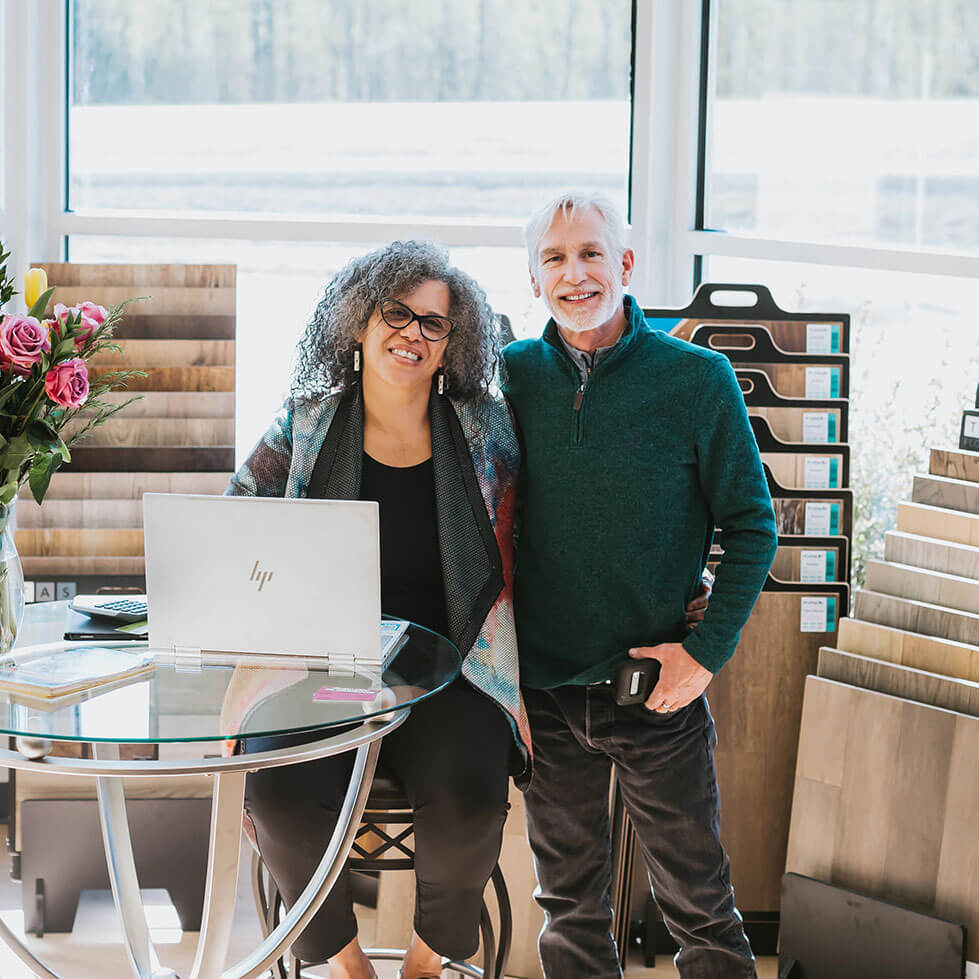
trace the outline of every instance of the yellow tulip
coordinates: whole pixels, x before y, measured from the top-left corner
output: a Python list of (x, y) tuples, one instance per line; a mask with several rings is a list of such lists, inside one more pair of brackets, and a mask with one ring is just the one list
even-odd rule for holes
[(25, 302), (28, 310), (30, 310), (41, 294), (47, 290), (48, 286), (46, 271), (41, 268), (31, 268), (24, 276), (25, 285), (24, 296)]

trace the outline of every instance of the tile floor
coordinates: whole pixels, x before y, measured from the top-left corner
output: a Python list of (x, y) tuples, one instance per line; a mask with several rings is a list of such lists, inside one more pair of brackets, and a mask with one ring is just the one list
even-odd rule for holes
[[(80, 905), (71, 934), (51, 934), (39, 940), (30, 935), (26, 942), (36, 956), (65, 979), (131, 979), (109, 892), (88, 892)], [(161, 961), (182, 976), (189, 975), (196, 947), (197, 935), (182, 932), (164, 891), (145, 891), (144, 901)], [(231, 954), (235, 962), (249, 953), (258, 941), (260, 934), (247, 874), (251, 862), (249, 850), (242, 854)], [(0, 844), (0, 918), (18, 934), (22, 934), (22, 921), (20, 885), (9, 878), (9, 856)], [(678, 976), (670, 961), (661, 958), (657, 969), (647, 969), (637, 963), (629, 966), (626, 974), (629, 979), (668, 979)], [(5, 979), (31, 979), (31, 973), (0, 943), (0, 978)], [(759, 961), (759, 979), (776, 979), (777, 960), (767, 959)], [(377, 963), (378, 979), (394, 979), (397, 963)], [(303, 972), (311, 979), (328, 977), (328, 970), (324, 967)], [(363, 939), (370, 942), (369, 911), (362, 925)], [(4, 835), (0, 826), (0, 841)]]

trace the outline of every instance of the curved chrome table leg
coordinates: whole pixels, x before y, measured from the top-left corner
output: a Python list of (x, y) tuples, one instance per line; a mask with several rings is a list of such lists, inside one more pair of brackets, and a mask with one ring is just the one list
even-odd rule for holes
[[(176, 972), (161, 966), (152, 943), (142, 904), (126, 811), (123, 782), (118, 778), (99, 776), (96, 780), (101, 826), (111, 887), (122, 925), (124, 942), (131, 967), (138, 979), (177, 979)], [(94, 758), (101, 760), (119, 760), (118, 745), (96, 743), (93, 747)]]
[(32, 972), (39, 979), (63, 979), (59, 974), (52, 971), (35, 957), (17, 937), (10, 930), (4, 922), (0, 919), (0, 939)]
[(202, 923), (195, 959), (191, 971), (191, 979), (217, 979), (221, 974), (226, 958), (231, 936), (237, 887), (246, 772), (236, 772), (214, 775), (208, 865)]
[(282, 953), (294, 940), (323, 904), (342, 870), (355, 838), (370, 790), (381, 744), (380, 739), (376, 739), (358, 748), (350, 781), (333, 835), (320, 863), (306, 887), (293, 906), (278, 925), (252, 954), (222, 973), (220, 979), (254, 979), (266, 972)]

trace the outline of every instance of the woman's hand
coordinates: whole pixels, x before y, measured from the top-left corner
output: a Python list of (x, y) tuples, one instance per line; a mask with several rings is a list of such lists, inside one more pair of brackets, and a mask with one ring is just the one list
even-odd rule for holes
[(694, 629), (703, 619), (708, 605), (714, 582), (714, 576), (709, 570), (704, 569), (700, 594), (686, 607), (686, 618), (688, 629)]

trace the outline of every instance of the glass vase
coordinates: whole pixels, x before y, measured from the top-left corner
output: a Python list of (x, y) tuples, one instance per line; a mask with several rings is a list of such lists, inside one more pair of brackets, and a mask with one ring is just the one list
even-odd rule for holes
[(14, 645), (23, 619), (25, 607), (24, 578), (21, 560), (16, 547), (14, 535), (14, 519), (16, 500), (8, 504), (0, 504), (0, 655), (8, 653)]

